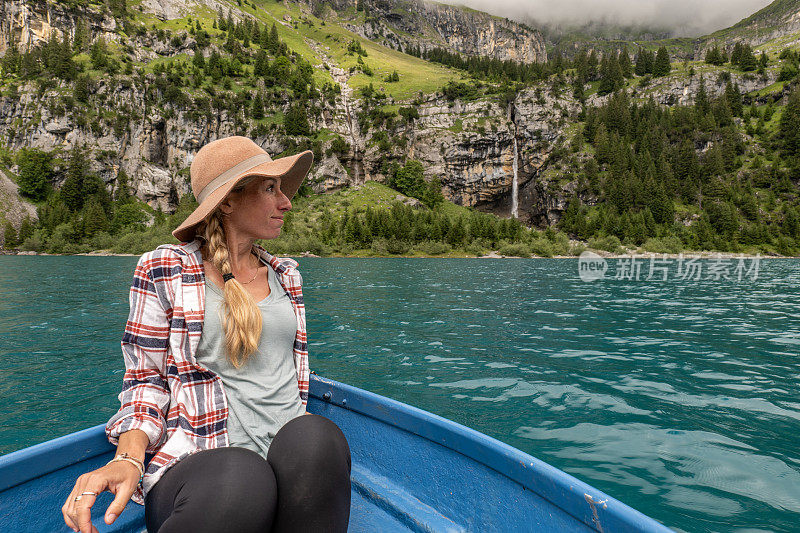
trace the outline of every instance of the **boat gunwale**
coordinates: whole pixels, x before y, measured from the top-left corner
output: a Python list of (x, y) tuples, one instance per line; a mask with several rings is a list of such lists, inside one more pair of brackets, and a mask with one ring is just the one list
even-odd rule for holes
[[(340, 382), (314, 374), (311, 380), (309, 395), (323, 402), (333, 404), (398, 428), (442, 446), (467, 457), (514, 481), (565, 512), (588, 527), (603, 531), (602, 523), (613, 517), (622, 524), (637, 527), (640, 532), (669, 533), (673, 531), (654, 519), (563, 471), (499, 440), (454, 421), (405, 403)], [(579, 509), (586, 509), (593, 518), (590, 522), (575, 513)], [(326, 386), (330, 388), (321, 392), (315, 389)], [(551, 490), (544, 490), (549, 483)]]

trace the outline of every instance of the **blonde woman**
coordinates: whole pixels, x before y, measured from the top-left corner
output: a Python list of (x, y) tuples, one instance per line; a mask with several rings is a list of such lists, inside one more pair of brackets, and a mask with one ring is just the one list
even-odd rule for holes
[[(310, 151), (274, 160), (252, 140), (236, 136), (216, 140), (200, 148), (191, 165), (191, 184), (200, 206), (172, 233), (184, 244), (161, 246), (139, 258), (130, 292), (131, 310), (122, 343), (126, 368), (119, 411), (106, 423), (106, 434), (117, 447), (115, 458), (104, 467), (80, 476), (62, 509), (66, 524), (75, 531), (94, 532), (89, 513), (98, 494), (107, 489), (116, 495), (104, 518), (110, 525), (131, 499), (145, 506), (147, 532), (346, 531), (350, 512), (350, 451), (343, 433), (330, 419), (306, 413), (309, 374), (302, 279), (294, 260), (272, 256), (254, 242), (258, 239), (270, 239), (279, 236), (284, 215), (314, 159)], [(145, 453), (153, 456), (145, 466)]]

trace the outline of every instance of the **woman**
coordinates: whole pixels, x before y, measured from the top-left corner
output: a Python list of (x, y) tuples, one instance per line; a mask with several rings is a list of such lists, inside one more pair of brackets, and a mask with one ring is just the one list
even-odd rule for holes
[[(302, 283), (295, 260), (276, 258), (254, 243), (256, 239), (270, 239), (279, 236), (285, 213), (314, 159), (310, 151), (273, 161), (263, 149), (245, 137), (227, 137), (202, 146), (190, 166), (191, 184), (199, 206), (172, 234), (185, 244), (161, 246), (139, 258), (130, 293), (131, 310), (122, 343), (126, 366), (120, 409), (105, 425), (110, 442), (118, 446), (115, 458), (103, 467), (79, 477), (62, 510), (66, 524), (75, 531), (94, 532), (89, 513), (98, 493), (107, 489), (116, 495), (104, 518), (110, 525), (131, 499), (145, 506), (147, 532), (256, 531), (346, 531), (350, 507), (350, 451), (342, 431), (326, 417), (305, 413), (309, 376)], [(145, 469), (145, 453), (154, 455)]]

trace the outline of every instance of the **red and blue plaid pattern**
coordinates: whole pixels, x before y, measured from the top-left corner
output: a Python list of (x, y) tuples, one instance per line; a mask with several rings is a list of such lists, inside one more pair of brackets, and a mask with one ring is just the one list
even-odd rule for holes
[[(199, 240), (184, 245), (164, 245), (141, 256), (136, 267), (130, 293), (130, 312), (122, 341), (122, 350), (126, 367), (120, 399), (121, 409), (106, 423), (106, 434), (112, 444), (117, 445), (119, 436), (126, 431), (139, 428), (149, 436), (148, 454), (154, 454), (145, 471), (142, 489), (138, 489), (131, 498), (137, 503), (144, 505), (144, 496), (170, 467), (187, 456), (200, 450), (228, 446), (227, 420), (228, 408), (221, 380), (215, 373), (197, 364), (195, 355), (202, 331), (205, 300), (205, 280)], [(304, 406), (308, 402), (309, 373), (305, 313), (302, 291), (302, 278), (293, 259), (275, 257), (259, 247), (261, 259), (273, 267), (281, 284), (291, 299), (297, 320), (297, 330), (293, 348), (299, 393)]]

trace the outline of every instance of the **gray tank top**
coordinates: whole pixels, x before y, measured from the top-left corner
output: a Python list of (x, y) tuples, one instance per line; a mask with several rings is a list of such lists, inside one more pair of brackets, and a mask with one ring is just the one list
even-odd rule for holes
[(297, 323), (291, 301), (280, 284), (272, 267), (268, 265), (268, 278), (270, 286), (270, 294), (257, 304), (262, 314), (262, 333), (257, 350), (246, 363), (237, 369), (229, 362), (225, 353), (225, 337), (220, 316), (224, 296), (221, 290), (206, 278), (206, 299), (203, 329), (196, 355), (198, 363), (220, 375), (228, 402), (229, 412), (227, 423), (230, 445), (244, 447), (257, 452), (266, 459), (269, 447), (278, 430), (290, 420), (306, 412), (299, 395), (293, 352)]

